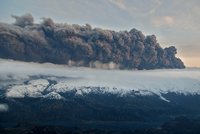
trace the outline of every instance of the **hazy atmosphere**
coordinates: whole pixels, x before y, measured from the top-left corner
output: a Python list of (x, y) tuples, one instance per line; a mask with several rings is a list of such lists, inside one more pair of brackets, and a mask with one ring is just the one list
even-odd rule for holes
[(188, 66), (196, 66), (200, 67), (200, 53), (199, 55), (200, 45), (197, 38), (200, 36), (200, 0), (192, 0), (188, 1), (184, 0), (175, 0), (177, 1), (169, 0), (110, 0), (51, 0), (33, 0), (35, 1), (27, 0), (1, 0), (0, 9), (0, 22), (13, 23), (14, 21), (11, 15), (21, 15), (26, 13), (30, 13), (34, 16), (35, 22), (41, 22), (41, 17), (48, 17), (53, 18), (54, 21), (62, 23), (77, 24), (83, 25), (87, 23), (91, 24), (93, 27), (97, 27), (115, 30), (119, 31), (128, 30), (135, 28), (142, 31), (145, 35), (154, 34), (157, 36), (157, 39), (160, 44), (165, 47), (173, 45), (177, 47), (178, 51), (178, 55), (184, 62)]

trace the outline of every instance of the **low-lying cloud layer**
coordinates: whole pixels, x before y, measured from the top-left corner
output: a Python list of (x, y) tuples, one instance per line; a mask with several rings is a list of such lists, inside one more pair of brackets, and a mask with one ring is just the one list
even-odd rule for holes
[(97, 67), (106, 68), (110, 68), (131, 69), (135, 68), (140, 69), (169, 68), (184, 68), (184, 64), (180, 59), (175, 57), (175, 55), (177, 52), (176, 48), (173, 46), (163, 49), (156, 40), (156, 36), (154, 35), (145, 36), (142, 32), (135, 29), (128, 31), (123, 31), (117, 32), (109, 30), (105, 30), (98, 28), (92, 28), (88, 23), (84, 26), (73, 24), (74, 25), (62, 24), (54, 23), (51, 18), (43, 18), (43, 22), (40, 24), (34, 24), (34, 19), (31, 14), (26, 14), (22, 16), (13, 16), (17, 21), (13, 24), (8, 24), (0, 23), (0, 57), (26, 61), (47, 62), (55, 63), (60, 64), (65, 64), (77, 66)]
[(29, 97), (38, 98), (48, 98), (63, 99), (63, 94), (72, 92), (76, 95), (86, 95), (90, 93), (98, 93), (103, 94), (109, 93), (119, 95), (121, 96), (134, 94), (141, 95), (155, 95), (159, 96), (163, 99), (161, 94), (174, 93), (188, 95), (195, 95), (200, 94), (200, 73), (199, 69), (195, 69), (171, 70), (172, 69), (164, 70), (166, 69), (158, 70), (145, 70), (141, 71), (135, 70), (113, 70), (93, 69), (82, 67), (69, 67), (64, 65), (44, 64), (22, 62), (18, 62), (11, 60), (4, 60), (0, 59), (0, 97), (17, 98)]

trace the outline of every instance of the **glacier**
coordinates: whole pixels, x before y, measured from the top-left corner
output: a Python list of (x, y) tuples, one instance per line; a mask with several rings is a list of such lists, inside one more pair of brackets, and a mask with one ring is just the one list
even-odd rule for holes
[(8, 98), (21, 98), (25, 97), (59, 99), (66, 99), (62, 94), (63, 93), (74, 91), (76, 95), (86, 95), (90, 93), (98, 93), (103, 94), (108, 93), (115, 94), (120, 96), (133, 95), (145, 96), (150, 95), (155, 95), (159, 96), (163, 100), (169, 102), (167, 98), (163, 97), (163, 94), (172, 93), (187, 95), (200, 95), (200, 69), (196, 68), (176, 69), (143, 70), (112, 70), (94, 69), (83, 67), (71, 67), (64, 65), (57, 65), (49, 63), (42, 63), (44, 64), (29, 62), (22, 62), (10, 60), (0, 59), (0, 91), (3, 91), (0, 96), (4, 96)]

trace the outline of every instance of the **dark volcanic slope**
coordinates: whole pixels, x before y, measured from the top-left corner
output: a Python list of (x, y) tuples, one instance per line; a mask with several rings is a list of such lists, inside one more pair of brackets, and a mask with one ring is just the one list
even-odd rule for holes
[(82, 66), (97, 67), (96, 61), (106, 64), (111, 62), (115, 63), (115, 68), (127, 69), (131, 69), (135, 68), (140, 69), (171, 68), (183, 68), (185, 67), (183, 63), (180, 59), (175, 57), (175, 55), (177, 52), (175, 47), (173, 46), (163, 49), (157, 42), (155, 35), (145, 36), (142, 33), (142, 32), (135, 29), (129, 31), (117, 32), (109, 30), (105, 30), (98, 28), (92, 28), (88, 23), (84, 26), (63, 24), (59, 24), (55, 23), (49, 18), (44, 18), (42, 24), (34, 24), (34, 19), (30, 14), (26, 14), (20, 17), (18, 16), (13, 16), (17, 21), (13, 24), (8, 24), (0, 23), (0, 58), (9, 58), (17, 60), (27, 61), (46, 62), (50, 62), (60, 64), (68, 64)]

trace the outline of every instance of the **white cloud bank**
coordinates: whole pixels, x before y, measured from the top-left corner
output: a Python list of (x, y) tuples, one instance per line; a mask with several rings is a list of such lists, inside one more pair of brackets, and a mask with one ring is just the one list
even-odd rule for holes
[[(111, 93), (125, 95), (130, 93), (134, 91), (137, 91), (139, 95), (148, 95), (157, 94), (159, 97), (162, 93), (173, 92), (183, 94), (200, 94), (200, 69), (186, 69), (180, 70), (176, 69), (172, 70), (171, 69), (167, 70), (166, 69), (158, 70), (145, 70), (141, 71), (133, 70), (107, 70), (93, 69), (81, 67), (69, 67), (61, 65), (31, 63), (19, 62), (8, 60), (0, 60), (0, 85), (5, 81), (14, 79), (19, 80), (23, 80), (21, 84), (16, 84), (7, 88), (7, 97), (42, 97), (43, 95), (48, 96), (57, 96), (54, 98), (62, 98), (58, 93), (76, 90), (77, 94), (86, 94), (95, 91), (99, 90), (103, 93)], [(30, 80), (28, 77), (32, 75), (40, 75), (55, 76), (50, 78), (58, 82), (49, 86), (49, 82), (42, 78), (37, 78), (39, 79), (29, 81), (25, 86), (23, 83), (23, 81)], [(45, 89), (50, 95), (42, 94)], [(59, 77), (65, 77), (61, 80), (57, 79)]]

